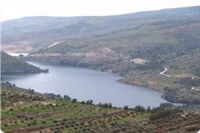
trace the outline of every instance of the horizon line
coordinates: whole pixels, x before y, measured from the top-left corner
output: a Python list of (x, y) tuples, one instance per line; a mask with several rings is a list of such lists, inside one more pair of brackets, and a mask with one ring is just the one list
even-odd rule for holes
[(64, 16), (60, 15), (62, 16), (50, 15), (39, 15), (25, 16), (13, 18), (10, 19), (0, 20), (0, 22), (10, 21), (20, 19), (32, 17), (47, 17), (62, 18), (69, 18), (84, 17), (101, 17), (118, 16), (132, 14), (142, 13), (149, 12), (163, 11), (165, 10), (176, 9), (189, 8), (196, 7), (200, 7), (200, 5), (192, 5), (194, 6), (190, 6), (176, 7), (166, 8), (151, 10), (145, 10), (132, 12), (126, 13), (117, 14), (103, 15), (80, 15), (68, 16)]

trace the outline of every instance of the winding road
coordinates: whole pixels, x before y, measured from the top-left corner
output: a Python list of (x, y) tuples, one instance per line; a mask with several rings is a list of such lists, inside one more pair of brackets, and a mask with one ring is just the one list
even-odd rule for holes
[(164, 70), (159, 73), (161, 75), (168, 76), (166, 77), (171, 77), (171, 75), (168, 75), (164, 73), (168, 71), (168, 70), (165, 66)]
[[(163, 75), (169, 77), (173, 77), (170, 75), (168, 75), (164, 73), (168, 71), (168, 70), (165, 66), (164, 70), (159, 73), (161, 75)], [(200, 91), (199, 89), (196, 89), (196, 87), (191, 87), (191, 90), (198, 91)]]

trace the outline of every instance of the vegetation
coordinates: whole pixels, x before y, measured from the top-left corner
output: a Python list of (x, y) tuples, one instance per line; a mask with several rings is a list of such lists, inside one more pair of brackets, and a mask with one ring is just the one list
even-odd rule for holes
[[(25, 47), (31, 47), (31, 53), (27, 60), (33, 60), (42, 61), (65, 64), (75, 66), (92, 68), (97, 70), (113, 72), (124, 77), (119, 82), (130, 84), (145, 86), (155, 89), (164, 93), (163, 97), (172, 102), (190, 103), (192, 102), (199, 103), (200, 99), (200, 86), (196, 83), (200, 81), (200, 60), (200, 35), (199, 6), (194, 7), (190, 7), (144, 12), (114, 16), (98, 17), (72, 17), (68, 18), (60, 17), (30, 17), (2, 22), (2, 49), (10, 48), (11, 46), (20, 48)], [(164, 68), (168, 68), (164, 75), (159, 74)], [(180, 81), (184, 79), (184, 82)]]
[(190, 77), (186, 77), (184, 78), (180, 78), (177, 82), (181, 84), (183, 84), (188, 87), (192, 87), (190, 86), (196, 87), (200, 86), (200, 84), (199, 80), (194, 78), (194, 79)]
[(26, 62), (19, 59), (15, 57), (13, 57), (3, 52), (1, 52), (1, 74), (13, 74), (28, 73), (35, 73), (44, 72), (48, 72), (48, 70), (43, 70), (32, 65), (27, 63)]
[(180, 112), (180, 110), (176, 109), (171, 110), (173, 109), (162, 109), (164, 110), (160, 109), (158, 110), (156, 110), (155, 113), (154, 112), (151, 116), (150, 114), (150, 120), (167, 119), (165, 118), (172, 116), (178, 112)]
[(197, 112), (183, 112), (182, 110), (170, 105), (163, 104), (160, 108), (149, 108), (146, 109), (141, 106), (137, 106), (134, 108), (129, 108), (127, 105), (123, 108), (118, 108), (114, 107), (110, 104), (105, 104), (93, 105), (91, 100), (84, 102), (79, 102), (75, 99), (70, 99), (68, 96), (62, 97), (58, 95), (50, 94), (42, 94), (38, 93), (33, 90), (28, 90), (16, 87), (16, 86), (9, 83), (2, 83), (1, 99), (2, 103), (1, 118), (1, 127), (3, 131), (10, 133), (15, 132), (19, 133), (38, 132), (72, 132), (76, 133), (95, 132), (101, 133), (124, 132), (142, 132), (146, 133), (153, 132), (151, 133), (162, 132), (170, 133), (183, 132), (194, 133), (199, 130), (200, 122), (200, 114)]

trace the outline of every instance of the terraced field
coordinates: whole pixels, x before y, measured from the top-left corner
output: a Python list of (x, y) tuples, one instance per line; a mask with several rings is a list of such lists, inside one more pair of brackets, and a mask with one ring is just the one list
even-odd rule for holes
[(30, 133), (28, 132), (37, 133), (57, 133), (61, 132), (78, 133), (116, 133), (120, 132), (139, 133), (157, 133), (168, 132), (172, 133), (183, 132), (195, 133), (199, 130), (200, 124), (200, 113), (185, 113), (179, 110), (177, 111), (172, 109), (170, 110), (162, 110), (158, 108), (156, 109), (145, 110), (139, 106), (132, 109), (128, 109), (127, 107), (121, 108), (115, 108), (110, 106), (109, 104), (93, 105), (91, 101), (83, 102), (79, 102), (75, 99), (71, 99), (68, 97), (62, 98), (58, 95), (48, 94), (41, 94), (37, 93), (32, 90), (28, 90), (19, 88), (14, 86), (9, 83), (2, 83), (1, 99), (2, 103), (1, 112), (1, 129), (7, 133)]

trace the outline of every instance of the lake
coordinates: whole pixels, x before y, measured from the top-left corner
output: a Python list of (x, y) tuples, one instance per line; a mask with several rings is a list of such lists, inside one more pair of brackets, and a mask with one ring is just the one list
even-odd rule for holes
[(32, 62), (28, 62), (34, 65), (44, 69), (49, 69), (49, 73), (32, 74), (18, 75), (6, 75), (2, 76), (2, 81), (8, 81), (15, 84), (20, 87), (33, 89), (38, 92), (45, 93), (51, 93), (70, 96), (71, 98), (75, 98), (79, 100), (79, 101), (91, 99), (97, 104), (100, 102), (103, 103), (112, 103), (113, 106), (122, 107), (126, 106), (133, 107), (137, 105), (141, 105), (145, 107), (149, 106), (151, 107), (155, 107), (160, 105), (160, 103), (166, 103), (167, 101), (161, 98), (161, 93), (148, 88), (141, 87), (128, 85), (117, 82), (116, 80), (120, 79), (121, 77), (114, 75), (110, 73), (96, 71), (84, 68), (80, 68), (72, 67), (61, 65), (55, 65), (46, 63)]

